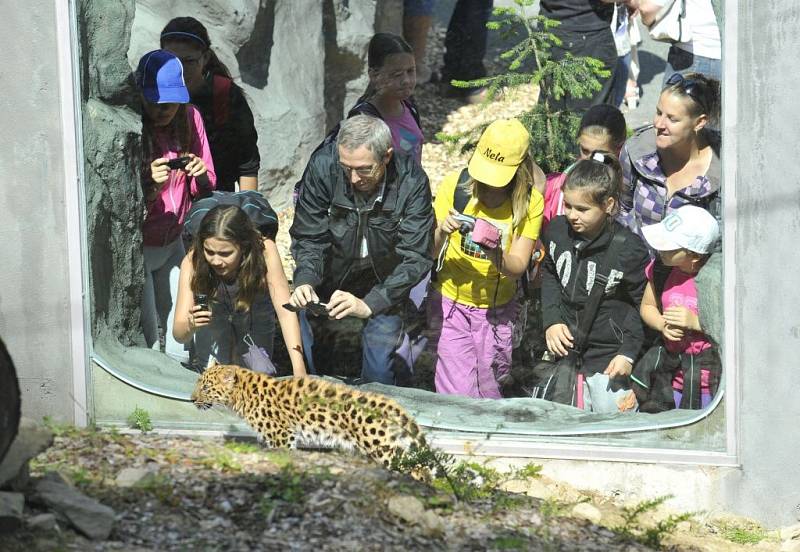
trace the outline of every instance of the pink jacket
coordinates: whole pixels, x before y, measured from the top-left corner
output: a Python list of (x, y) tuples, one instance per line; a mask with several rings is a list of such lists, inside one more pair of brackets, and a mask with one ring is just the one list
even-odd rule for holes
[[(145, 246), (164, 246), (179, 237), (182, 231), (184, 219), (192, 204), (192, 199), (198, 195), (198, 186), (194, 176), (187, 181), (187, 174), (181, 170), (172, 170), (169, 174), (169, 178), (154, 201), (147, 205), (147, 213), (142, 226), (143, 240)], [(211, 191), (216, 187), (216, 175), (201, 115), (193, 105), (187, 105), (187, 117), (194, 132), (190, 152), (201, 158), (206, 166)], [(167, 136), (156, 134), (157, 152), (155, 158), (162, 157), (173, 160), (181, 155), (175, 144), (170, 144)]]
[(546, 180), (546, 188), (544, 198), (544, 208), (542, 230), (550, 222), (548, 221), (564, 213), (564, 202), (562, 188), (566, 178), (566, 173), (552, 173), (547, 175)]

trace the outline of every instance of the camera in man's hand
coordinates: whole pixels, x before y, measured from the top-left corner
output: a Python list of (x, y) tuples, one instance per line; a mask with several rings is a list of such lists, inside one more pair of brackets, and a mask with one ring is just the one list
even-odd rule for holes
[(300, 307), (287, 303), (283, 305), (284, 308), (292, 312), (298, 312), (302, 310), (306, 310), (310, 314), (317, 317), (328, 316), (328, 307), (326, 303), (316, 302), (309, 302), (304, 307)]

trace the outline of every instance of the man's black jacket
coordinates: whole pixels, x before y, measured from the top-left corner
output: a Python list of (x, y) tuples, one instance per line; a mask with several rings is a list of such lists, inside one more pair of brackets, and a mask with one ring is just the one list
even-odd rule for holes
[(603, 262), (614, 233), (622, 232), (625, 238), (617, 259), (610, 259), (604, 276), (611, 276), (587, 340), (587, 347), (583, 359), (582, 372), (588, 375), (603, 371), (616, 354), (624, 355), (635, 361), (638, 357), (644, 341), (644, 329), (639, 310), (646, 283), (645, 268), (650, 260), (648, 249), (638, 236), (617, 222), (609, 222), (599, 236), (588, 242), (572, 230), (564, 215), (553, 218), (543, 233), (542, 240), (547, 251), (542, 283), (542, 313), (544, 330), (557, 323), (566, 323), (574, 337), (580, 315), (586, 303), (594, 276)]
[(378, 282), (363, 299), (375, 315), (394, 305), (400, 305), (408, 298), (409, 292), (433, 266), (430, 254), (434, 223), (431, 194), (427, 176), (411, 157), (395, 153), (388, 164), (382, 198), (360, 216), (355, 203), (352, 187), (339, 163), (337, 143), (329, 143), (312, 155), (302, 181), (290, 234), (292, 238), (291, 251), (296, 263), (294, 286), (309, 284), (323, 297), (338, 289), (345, 280), (359, 251), (358, 236), (359, 225), (363, 223), (371, 264)]

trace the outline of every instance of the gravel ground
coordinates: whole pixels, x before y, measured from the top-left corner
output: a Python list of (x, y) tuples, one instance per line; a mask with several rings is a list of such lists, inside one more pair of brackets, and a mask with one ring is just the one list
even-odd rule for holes
[[(626, 540), (610, 528), (621, 524), (620, 505), (612, 498), (580, 492), (567, 485), (535, 476), (494, 483), (477, 498), (457, 502), (450, 492), (380, 468), (362, 458), (336, 452), (264, 450), (256, 443), (120, 433), (113, 431), (62, 429), (53, 446), (30, 462), (33, 479), (55, 471), (83, 492), (114, 509), (116, 522), (108, 541), (91, 542), (61, 523), (57, 531), (21, 529), (3, 537), (0, 548), (5, 551), (93, 550), (97, 551), (192, 550), (376, 550), (522, 550), (621, 551), (650, 550), (641, 544)], [(667, 550), (736, 550), (740, 548), (711, 534), (713, 527), (699, 522), (686, 522), (668, 542)], [(145, 466), (150, 475), (132, 487), (120, 487), (115, 480), (122, 469)], [(29, 504), (24, 514), (27, 520), (43, 511)], [(666, 513), (654, 512), (648, 524), (664, 518)], [(581, 517), (599, 516), (594, 524)], [(481, 485), (480, 475), (472, 482)]]

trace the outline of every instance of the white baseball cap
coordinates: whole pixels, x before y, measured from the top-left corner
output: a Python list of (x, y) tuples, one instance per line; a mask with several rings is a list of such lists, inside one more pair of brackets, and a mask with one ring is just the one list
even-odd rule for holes
[(684, 249), (700, 254), (710, 254), (720, 236), (719, 224), (714, 216), (704, 209), (693, 205), (685, 205), (672, 211), (659, 223), (643, 227), (642, 232), (645, 239), (652, 248), (658, 251), (669, 251)]

